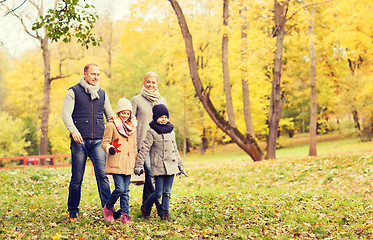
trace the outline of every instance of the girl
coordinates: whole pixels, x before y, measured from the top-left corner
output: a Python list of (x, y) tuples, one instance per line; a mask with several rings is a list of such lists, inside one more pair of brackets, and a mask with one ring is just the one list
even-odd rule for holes
[(135, 160), (137, 155), (136, 134), (136, 122), (135, 118), (132, 114), (132, 106), (130, 101), (125, 98), (121, 98), (118, 102), (116, 110), (116, 114), (113, 118), (107, 125), (104, 133), (102, 147), (107, 153), (107, 158), (105, 172), (107, 174), (112, 174), (115, 185), (115, 189), (112, 193), (108, 201), (104, 207), (103, 212), (105, 220), (110, 222), (114, 222), (113, 212), (116, 201), (120, 198), (120, 207), (121, 221), (123, 224), (127, 223), (131, 223), (131, 218), (129, 215), (129, 186), (131, 178), (131, 175), (134, 171)]
[(148, 220), (150, 217), (151, 209), (154, 203), (162, 196), (161, 213), (161, 220), (176, 221), (169, 216), (169, 206), (172, 186), (175, 174), (183, 173), (185, 175), (183, 164), (178, 151), (175, 139), (175, 133), (173, 130), (173, 125), (168, 121), (169, 115), (167, 107), (163, 104), (159, 104), (154, 106), (152, 110), (153, 114), (153, 121), (149, 123), (150, 128), (147, 132), (145, 139), (142, 144), (139, 154), (136, 160), (134, 171), (136, 175), (141, 175), (143, 172), (143, 166), (145, 157), (150, 151), (151, 172), (155, 179), (155, 190), (146, 200), (141, 207), (142, 216)]

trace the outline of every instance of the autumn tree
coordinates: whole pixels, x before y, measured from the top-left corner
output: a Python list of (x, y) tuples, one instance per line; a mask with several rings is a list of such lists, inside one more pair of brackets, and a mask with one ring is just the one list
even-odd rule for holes
[(223, 0), (223, 23), (224, 29), (223, 27), (222, 49), (222, 65), (223, 73), (224, 85), (224, 89), (226, 101), (226, 107), (228, 119), (228, 123), (234, 128), (236, 128), (233, 103), (232, 98), (231, 85), (229, 71), (228, 49), (229, 33), (228, 29), (229, 27), (229, 0)]
[[(372, 71), (372, 63), (373, 31), (372, 24), (366, 24), (371, 22), (373, 18), (371, 11), (371, 1), (365, 0), (360, 1), (344, 0), (330, 2), (330, 7), (325, 14), (328, 19), (329, 24), (335, 21), (339, 21), (325, 38), (326, 43), (333, 46), (333, 50), (339, 61), (334, 62), (333, 67), (341, 67), (337, 65), (343, 64), (342, 71), (332, 72), (338, 75), (338, 81), (336, 85), (337, 89), (338, 100), (337, 105), (341, 112), (339, 115), (349, 112), (352, 117), (357, 132), (361, 132), (361, 121), (366, 126), (372, 125), (372, 117), (371, 112), (366, 109), (370, 104), (367, 97), (363, 94), (371, 81)], [(351, 9), (359, 9), (359, 11), (351, 11)]]
[[(51, 75), (50, 56), (50, 41), (55, 42), (62, 38), (64, 42), (69, 42), (72, 38), (76, 37), (78, 42), (87, 47), (91, 45), (97, 45), (98, 39), (91, 32), (93, 24), (98, 16), (85, 10), (94, 6), (87, 4), (83, 6), (79, 4), (77, 0), (63, 0), (65, 1), (56, 0), (52, 2), (42, 0), (38, 1), (34, 0), (30, 0), (22, 7), (13, 5), (8, 1), (2, 1), (0, 6), (4, 9), (12, 16), (18, 19), (25, 32), (39, 43), (43, 58), (43, 66), (44, 84), (43, 91), (44, 95), (41, 113), (41, 125), (40, 148), (39, 154), (44, 155), (48, 153), (48, 135), (50, 104), (50, 94), (52, 81), (64, 77), (57, 73), (55, 77)], [(40, 164), (44, 164), (42, 160)]]
[(241, 35), (241, 63), (240, 67), (241, 71), (242, 96), (243, 108), (246, 130), (246, 134), (250, 134), (255, 139), (255, 133), (252, 119), (250, 99), (250, 93), (248, 81), (248, 66), (247, 68), (248, 50), (247, 42), (248, 40), (247, 33), (248, 27), (246, 15), (247, 8), (245, 4), (245, 1), (241, 0), (239, 6), (240, 7), (239, 12), (241, 23), (240, 21)]
[(316, 144), (317, 122), (317, 105), (316, 90), (317, 92), (316, 83), (317, 83), (316, 76), (316, 53), (314, 36), (315, 26), (314, 20), (316, 11), (316, 6), (312, 5), (311, 15), (309, 13), (309, 23), (308, 32), (310, 39), (309, 47), (310, 55), (310, 70), (311, 88), (311, 92), (310, 99), (311, 103), (310, 126), (309, 131), (310, 135), (309, 152), (309, 156), (316, 156), (317, 154)]
[(174, 10), (179, 22), (180, 27), (185, 43), (188, 59), (190, 75), (198, 97), (209, 115), (218, 127), (224, 131), (227, 135), (231, 137), (233, 141), (252, 157), (253, 160), (256, 161), (262, 160), (263, 155), (255, 140), (248, 134), (244, 135), (235, 128), (230, 125), (216, 110), (210, 99), (209, 94), (207, 90), (203, 85), (200, 79), (198, 74), (196, 61), (194, 49), (192, 40), (192, 36), (189, 31), (183, 12), (179, 4), (176, 0), (170, 0), (171, 5)]
[(25, 136), (28, 130), (27, 130), (25, 122), (21, 119), (15, 119), (8, 113), (0, 110), (0, 122), (6, 123), (0, 130), (0, 156), (21, 156), (27, 154), (26, 148), (31, 144), (25, 140)]
[(266, 159), (275, 159), (277, 137), (278, 133), (278, 128), (281, 115), (282, 106), (281, 89), (281, 73), (283, 50), (284, 47), (283, 43), (286, 32), (286, 22), (289, 4), (289, 1), (280, 1), (274, 0), (274, 19), (275, 25), (273, 35), (276, 39), (276, 47), (274, 60), (273, 65), (272, 90), (270, 99), (269, 114), (268, 118), (269, 126), (269, 131), (267, 141), (267, 150)]

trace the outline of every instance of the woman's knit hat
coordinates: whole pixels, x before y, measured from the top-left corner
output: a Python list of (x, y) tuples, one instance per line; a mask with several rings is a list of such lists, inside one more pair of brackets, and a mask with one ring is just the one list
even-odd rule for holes
[(128, 99), (124, 98), (120, 98), (118, 102), (116, 110), (116, 114), (117, 114), (122, 111), (126, 110), (131, 111), (132, 114), (132, 105), (130, 101)]
[(169, 119), (169, 112), (167, 108), (164, 104), (157, 104), (156, 106), (155, 104), (152, 110), (153, 112), (153, 120), (156, 122), (158, 118), (164, 115), (166, 115)]

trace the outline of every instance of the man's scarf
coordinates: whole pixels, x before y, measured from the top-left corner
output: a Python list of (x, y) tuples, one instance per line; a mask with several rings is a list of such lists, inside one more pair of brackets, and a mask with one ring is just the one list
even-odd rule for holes
[(85, 89), (85, 92), (91, 96), (91, 100), (99, 99), (100, 98), (98, 92), (99, 88), (99, 84), (97, 82), (97, 85), (92, 85), (87, 82), (84, 78), (83, 76), (78, 83)]

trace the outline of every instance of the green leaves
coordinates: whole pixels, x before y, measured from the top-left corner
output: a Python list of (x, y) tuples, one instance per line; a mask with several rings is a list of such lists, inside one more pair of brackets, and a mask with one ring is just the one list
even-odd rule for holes
[[(26, 148), (31, 144), (28, 142), (26, 142), (25, 135), (29, 132), (26, 128), (26, 124), (23, 120), (19, 118), (15, 119), (8, 113), (0, 110), (0, 121), (4, 123), (0, 130), (0, 156), (4, 157), (5, 156), (19, 156), (26, 155)], [(6, 162), (1, 161), (0, 166)]]
[(46, 36), (50, 38), (52, 42), (56, 42), (62, 39), (62, 41), (66, 43), (71, 42), (72, 38), (76, 38), (77, 42), (88, 49), (90, 45), (97, 46), (102, 39), (98, 37), (92, 32), (95, 23), (99, 16), (91, 12), (96, 8), (91, 4), (80, 5), (77, 0), (63, 0), (58, 3), (56, 9), (49, 9), (47, 14), (44, 16), (39, 16), (39, 19), (32, 25), (32, 30), (36, 31), (42, 29), (46, 32)]

